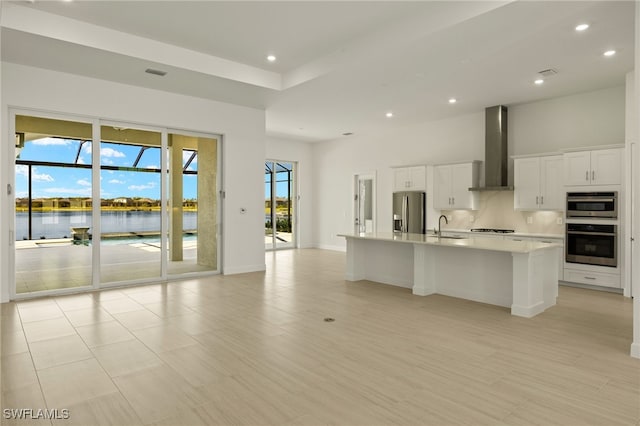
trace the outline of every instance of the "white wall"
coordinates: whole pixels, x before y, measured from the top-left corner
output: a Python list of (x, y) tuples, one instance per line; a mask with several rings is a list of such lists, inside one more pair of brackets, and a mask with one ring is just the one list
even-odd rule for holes
[(309, 143), (272, 137), (267, 137), (266, 142), (266, 159), (274, 160), (291, 161), (297, 162), (297, 176), (298, 194), (300, 197), (298, 208), (298, 244), (300, 248), (309, 248), (313, 246), (313, 234), (314, 212), (312, 206), (313, 193), (312, 186), (313, 172), (312, 148)]
[[(476, 113), (410, 127), (372, 137), (351, 136), (313, 145), (314, 173), (314, 204), (316, 237), (315, 246), (343, 250), (345, 246), (344, 238), (335, 237), (338, 233), (351, 231), (352, 178), (354, 173), (375, 171), (377, 175), (377, 231), (391, 231), (391, 206), (392, 178), (390, 166), (417, 164), (434, 164), (459, 161), (484, 160), (484, 110)], [(566, 148), (624, 143), (624, 120), (625, 90), (623, 85), (612, 88), (509, 107), (509, 123), (510, 155), (551, 152)]]
[[(223, 184), (227, 194), (223, 204), (223, 272), (230, 273), (261, 270), (265, 269), (263, 231), (263, 177), (265, 117), (264, 111), (212, 101), (68, 74), (2, 62), (2, 129), (8, 129), (8, 106), (79, 115), (209, 133), (222, 134), (224, 138), (223, 153)], [(14, 159), (9, 154), (8, 144), (13, 144), (13, 139), (4, 131), (2, 135), (3, 147), (0, 151), (1, 188), (5, 189), (9, 178), (7, 172)], [(7, 253), (3, 251), (1, 260), (2, 301), (8, 300)], [(3, 218), (0, 229), (4, 241), (8, 240), (7, 209), (9, 197), (3, 189), (2, 194)], [(248, 209), (246, 214), (240, 215), (240, 207)], [(6, 244), (0, 244), (3, 250), (7, 249)]]
[(314, 173), (314, 203), (316, 238), (316, 245), (323, 248), (344, 249), (345, 243), (343, 238), (335, 237), (339, 232), (352, 232), (352, 224), (353, 174), (376, 172), (377, 198), (377, 231), (391, 231), (392, 227), (391, 205), (392, 177), (390, 166), (417, 164), (430, 164), (461, 160), (482, 159), (484, 154), (484, 112), (477, 113), (401, 129), (372, 137), (365, 137), (356, 135), (313, 145)]
[(616, 87), (509, 107), (509, 124), (508, 133), (510, 149), (514, 154), (530, 154), (556, 151), (561, 148), (571, 148), (602, 145), (623, 144), (625, 139), (625, 85)]

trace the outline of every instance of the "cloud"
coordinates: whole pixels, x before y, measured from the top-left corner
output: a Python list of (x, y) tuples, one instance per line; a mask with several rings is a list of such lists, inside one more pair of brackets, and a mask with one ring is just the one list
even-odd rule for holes
[(113, 184), (124, 184), (127, 182), (116, 179), (112, 179), (108, 181), (108, 183)]
[[(42, 182), (53, 182), (54, 178), (50, 175), (45, 173), (37, 173), (35, 166), (32, 171), (32, 180)], [(28, 177), (28, 166), (24, 165), (16, 165), (15, 170), (17, 175), (21, 176)]]
[(91, 186), (91, 182), (85, 179), (81, 179), (76, 182), (78, 185), (85, 186)]
[(115, 149), (107, 147), (101, 147), (100, 152), (101, 157), (118, 158), (123, 158), (127, 156), (123, 153), (123, 152), (115, 150)]
[(155, 188), (156, 184), (153, 182), (151, 182), (145, 185), (131, 185), (127, 188), (130, 190), (140, 191), (148, 189), (151, 189)]
[(160, 167), (156, 165), (149, 165), (145, 167), (147, 168), (145, 169), (157, 169)]
[(46, 146), (55, 145), (62, 146), (71, 145), (73, 141), (59, 138), (47, 137), (45, 138), (38, 139), (31, 141), (32, 144), (37, 145)]
[(24, 176), (28, 176), (28, 166), (24, 165), (16, 165), (15, 170), (17, 175)]
[(34, 169), (34, 173), (32, 175), (32, 179), (33, 181), (46, 182), (53, 182), (54, 178), (50, 175), (45, 173), (36, 173)]
[[(193, 153), (193, 151), (183, 151), (183, 162), (185, 165), (190, 158)], [(197, 165), (198, 156), (196, 151), (196, 155), (193, 160), (190, 164), (188, 168), (188, 170), (196, 170), (195, 166)]]
[[(188, 161), (191, 157), (194, 151), (183, 151), (183, 162), (184, 162)], [(196, 162), (197, 160), (197, 151), (195, 156), (193, 162)]]

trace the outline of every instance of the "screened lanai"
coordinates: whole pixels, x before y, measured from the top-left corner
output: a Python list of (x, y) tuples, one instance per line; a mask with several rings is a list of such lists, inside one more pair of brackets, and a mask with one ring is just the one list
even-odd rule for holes
[[(105, 284), (141, 281), (188, 273), (218, 270), (217, 241), (217, 169), (217, 139), (170, 133), (147, 129), (102, 125), (97, 128), (100, 135), (99, 143), (93, 143), (96, 127), (91, 123), (16, 115), (15, 206), (15, 268), (16, 294), (82, 287), (95, 287)], [(163, 136), (167, 150), (162, 152)], [(99, 148), (97, 155), (93, 151), (94, 146)]]

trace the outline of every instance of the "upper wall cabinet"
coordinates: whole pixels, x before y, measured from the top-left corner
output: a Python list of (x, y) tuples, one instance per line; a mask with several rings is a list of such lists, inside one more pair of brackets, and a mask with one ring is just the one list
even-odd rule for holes
[(478, 209), (479, 203), (479, 193), (474, 191), (469, 191), (469, 187), (477, 187), (479, 181), (478, 169), (479, 163), (475, 160), (474, 162), (434, 166), (434, 187), (433, 192), (434, 208), (442, 210), (465, 209), (473, 210)]
[(564, 187), (562, 183), (563, 155), (558, 155), (548, 156), (520, 158), (514, 159), (514, 209), (530, 211), (537, 210), (564, 210)]
[(393, 192), (406, 191), (426, 191), (426, 166), (413, 166), (411, 167), (401, 167), (393, 169)]
[(565, 185), (570, 186), (600, 185), (610, 185), (621, 184), (622, 154), (622, 149), (615, 148), (613, 149), (606, 149), (589, 151), (569, 152), (564, 154), (564, 181)]

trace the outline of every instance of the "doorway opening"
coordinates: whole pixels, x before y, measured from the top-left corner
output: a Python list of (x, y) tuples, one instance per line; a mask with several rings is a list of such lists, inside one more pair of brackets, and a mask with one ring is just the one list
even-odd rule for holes
[(376, 207), (375, 193), (376, 194), (375, 174), (360, 174), (355, 176), (354, 181), (355, 185), (354, 190), (354, 233), (368, 233), (375, 232), (376, 228), (376, 219), (375, 215)]
[(295, 162), (268, 160), (265, 164), (265, 250), (296, 248), (297, 244), (296, 226), (297, 222), (297, 211), (296, 170), (297, 166)]

